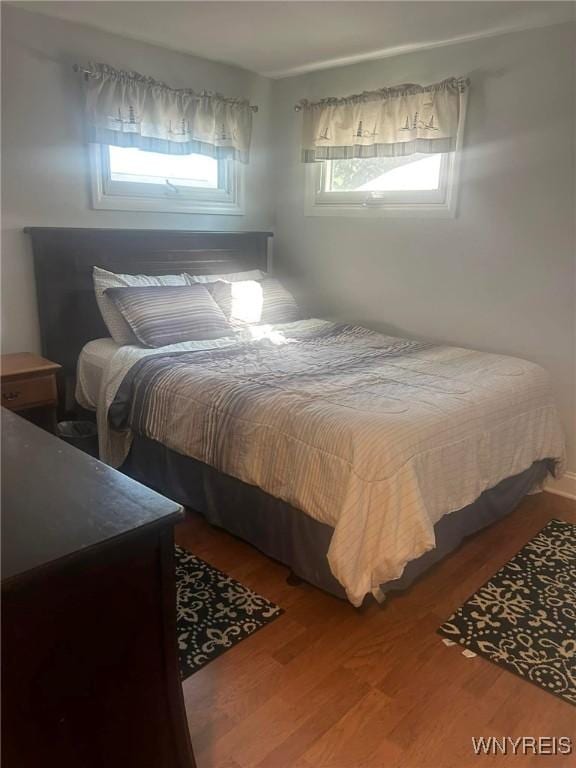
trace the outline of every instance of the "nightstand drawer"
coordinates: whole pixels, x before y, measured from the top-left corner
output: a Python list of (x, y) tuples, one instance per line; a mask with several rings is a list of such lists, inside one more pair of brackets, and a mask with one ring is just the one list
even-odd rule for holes
[(57, 392), (55, 378), (53, 375), (1, 382), (1, 404), (5, 407), (15, 410), (35, 406), (35, 405), (56, 404), (57, 396)]

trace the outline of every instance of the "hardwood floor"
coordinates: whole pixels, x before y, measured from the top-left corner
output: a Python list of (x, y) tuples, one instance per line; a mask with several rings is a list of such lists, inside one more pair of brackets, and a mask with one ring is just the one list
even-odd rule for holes
[[(576, 502), (546, 493), (528, 497), (509, 518), (468, 539), (457, 551), (427, 573), (409, 591), (390, 597), (382, 607), (373, 602), (360, 611), (305, 584), (295, 587), (286, 584), (287, 569), (192, 514), (177, 530), (177, 542), (282, 606), (285, 614), (183, 682), (192, 740), (199, 768), (465, 768), (481, 765), (576, 766), (576, 708), (481, 658), (465, 658), (457, 647), (446, 647), (435, 631), (442, 621), (525, 544), (552, 517), (576, 522)], [(571, 736), (574, 751), (571, 756), (474, 756), (470, 737), (487, 736)]]

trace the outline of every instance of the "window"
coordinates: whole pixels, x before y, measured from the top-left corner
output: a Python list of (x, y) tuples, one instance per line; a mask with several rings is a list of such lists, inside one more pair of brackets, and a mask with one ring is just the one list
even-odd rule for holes
[(400, 193), (420, 191), (438, 192), (441, 185), (441, 177), (442, 155), (422, 155), (416, 154), (409, 157), (342, 160), (331, 161), (326, 169), (325, 191), (356, 193), (365, 198), (367, 194)]
[(110, 176), (111, 182), (121, 182), (151, 185), (159, 185), (163, 190), (166, 183), (171, 191), (180, 188), (182, 192), (189, 188), (218, 189), (218, 161), (213, 158), (200, 155), (168, 155), (152, 152), (145, 152), (138, 149), (108, 146)]
[(391, 215), (453, 215), (455, 202), (456, 164), (455, 152), (440, 154), (415, 154), (404, 157), (361, 158), (325, 161), (309, 167), (307, 185), (307, 214), (312, 215), (345, 215), (368, 216)]
[(241, 214), (241, 171), (239, 164), (226, 160), (219, 160), (203, 155), (169, 155), (132, 148), (93, 144), (90, 148), (91, 160), (93, 204), (95, 208), (110, 209), (222, 214)]

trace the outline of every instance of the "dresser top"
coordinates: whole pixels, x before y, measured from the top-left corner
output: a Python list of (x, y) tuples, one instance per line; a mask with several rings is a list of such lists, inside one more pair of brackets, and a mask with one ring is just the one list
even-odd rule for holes
[(60, 369), (60, 365), (35, 354), (25, 352), (21, 353), (5, 354), (0, 357), (1, 374), (2, 378), (12, 378), (17, 376), (34, 375), (51, 372)]
[(181, 506), (87, 455), (9, 411), (2, 409), (2, 584), (85, 555), (87, 551), (110, 544), (154, 527), (172, 525), (183, 517)]

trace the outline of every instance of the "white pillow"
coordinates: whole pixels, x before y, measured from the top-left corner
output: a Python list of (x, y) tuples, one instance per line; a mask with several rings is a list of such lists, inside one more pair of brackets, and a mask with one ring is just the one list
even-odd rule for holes
[(230, 282), (249, 281), (261, 281), (267, 277), (266, 273), (260, 270), (248, 270), (248, 271), (224, 274), (204, 275), (193, 275), (187, 274), (186, 277), (189, 283), (213, 283), (219, 281)]
[(103, 293), (109, 288), (153, 286), (168, 286), (189, 285), (185, 274), (177, 275), (162, 275), (156, 276), (116, 274), (101, 268), (93, 266), (93, 279), (96, 298), (102, 317), (114, 341), (119, 345), (140, 344), (130, 327), (111, 299)]
[(251, 324), (278, 324), (295, 322), (302, 319), (300, 310), (292, 294), (277, 280), (273, 278), (267, 278), (260, 281), (242, 281), (230, 282), (218, 281), (212, 284), (208, 285), (208, 289), (230, 323)]

